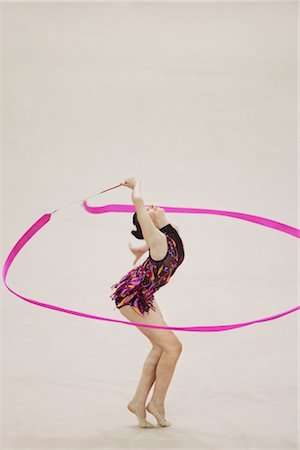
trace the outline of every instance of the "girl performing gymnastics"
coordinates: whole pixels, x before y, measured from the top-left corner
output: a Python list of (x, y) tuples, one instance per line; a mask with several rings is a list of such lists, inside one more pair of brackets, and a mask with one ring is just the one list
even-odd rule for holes
[[(132, 198), (136, 211), (133, 216), (133, 222), (137, 229), (131, 232), (138, 239), (142, 239), (146, 242), (141, 247), (129, 246), (135, 257), (134, 265), (145, 252), (149, 250), (149, 254), (144, 263), (132, 269), (117, 283), (110, 287), (115, 289), (111, 297), (119, 311), (130, 321), (156, 325), (168, 326), (154, 297), (154, 292), (169, 282), (170, 279), (184, 259), (184, 247), (177, 227), (170, 223), (163, 208), (144, 205), (140, 181), (132, 177), (125, 180), (120, 184), (132, 190)], [(152, 424), (146, 420), (146, 410), (154, 416), (159, 426), (166, 427), (172, 425), (165, 417), (164, 401), (179, 357), (182, 351), (182, 344), (173, 331), (161, 329), (141, 327), (136, 326), (150, 341), (152, 348), (144, 363), (141, 378), (134, 396), (127, 406), (128, 410), (136, 415), (139, 421), (139, 426), (143, 428), (153, 428)], [(146, 407), (146, 399), (155, 381), (152, 397)]]

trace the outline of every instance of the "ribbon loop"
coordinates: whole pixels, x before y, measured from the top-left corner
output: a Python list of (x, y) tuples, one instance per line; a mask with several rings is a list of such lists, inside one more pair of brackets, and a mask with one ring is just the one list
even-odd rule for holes
[[(224, 331), (243, 327), (258, 323), (277, 319), (283, 316), (300, 310), (300, 305), (282, 313), (264, 318), (247, 322), (228, 325), (206, 326), (177, 327), (169, 326), (163, 326), (134, 322), (129, 322), (98, 316), (88, 314), (63, 308), (49, 304), (43, 303), (23, 296), (11, 289), (6, 282), (7, 273), (12, 263), (17, 255), (27, 242), (42, 228), (50, 221), (52, 213), (58, 210), (55, 210), (51, 213), (43, 214), (25, 233), (17, 242), (9, 254), (3, 266), (2, 275), (3, 280), (8, 290), (20, 298), (38, 306), (47, 308), (66, 313), (88, 318), (144, 327), (166, 329), (193, 332), (213, 332)], [(282, 223), (261, 217), (235, 212), (193, 208), (181, 208), (177, 207), (161, 206), (166, 212), (178, 213), (201, 214), (214, 214), (223, 215), (257, 223), (257, 224), (275, 229), (288, 234), (299, 239), (300, 237), (300, 230)], [(135, 212), (134, 205), (113, 204), (95, 207), (89, 206), (85, 200), (82, 205), (88, 213), (96, 214), (100, 214), (108, 212)], [(116, 186), (101, 192), (105, 192), (119, 186)]]

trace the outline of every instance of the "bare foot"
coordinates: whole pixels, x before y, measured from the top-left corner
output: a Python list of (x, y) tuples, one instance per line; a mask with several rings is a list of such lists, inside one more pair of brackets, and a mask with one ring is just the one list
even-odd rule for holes
[(127, 406), (128, 410), (133, 413), (137, 416), (139, 422), (139, 426), (143, 428), (150, 428), (154, 426), (149, 422), (147, 421), (146, 417), (146, 413), (145, 406), (141, 404), (130, 401)]
[(146, 407), (146, 410), (150, 413), (156, 418), (157, 422), (160, 426), (167, 427), (171, 425), (171, 423), (170, 422), (166, 420), (164, 406), (157, 406), (151, 399), (150, 401)]

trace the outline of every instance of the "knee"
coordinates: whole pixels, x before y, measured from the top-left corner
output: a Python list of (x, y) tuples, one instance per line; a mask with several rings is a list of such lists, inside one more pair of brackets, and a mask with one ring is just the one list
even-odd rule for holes
[(160, 345), (154, 344), (153, 343), (152, 351), (153, 355), (157, 357), (159, 357), (161, 354), (163, 350), (163, 349)]
[(183, 345), (181, 341), (178, 341), (176, 345), (176, 350), (179, 354), (181, 353), (183, 349)]
[(181, 341), (179, 340), (175, 340), (177, 341), (172, 342), (165, 347), (165, 350), (169, 353), (177, 357), (180, 355), (183, 349), (183, 346)]

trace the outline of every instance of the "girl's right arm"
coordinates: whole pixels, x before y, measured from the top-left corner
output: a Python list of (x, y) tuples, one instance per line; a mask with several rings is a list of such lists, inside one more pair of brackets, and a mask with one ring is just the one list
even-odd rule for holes
[(132, 191), (132, 200), (134, 204), (136, 202), (134, 201), (138, 201), (144, 198), (143, 197), (141, 186), (141, 183), (138, 179)]
[(131, 189), (132, 189), (132, 200), (134, 204), (136, 200), (137, 201), (143, 199), (142, 191), (141, 186), (141, 182), (133, 177), (130, 177), (122, 182), (121, 184)]

